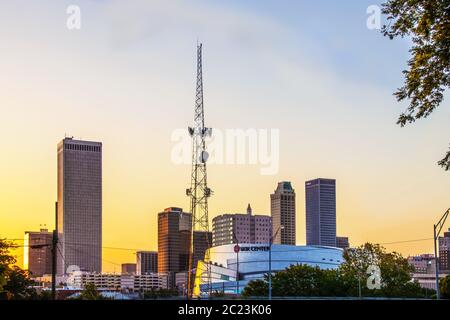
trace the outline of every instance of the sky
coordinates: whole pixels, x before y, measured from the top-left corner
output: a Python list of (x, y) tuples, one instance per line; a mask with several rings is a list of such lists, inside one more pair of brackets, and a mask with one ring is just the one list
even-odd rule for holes
[[(193, 124), (197, 41), (203, 42), (203, 69), (206, 124), (215, 129), (279, 129), (279, 171), (273, 175), (261, 175), (258, 164), (213, 164), (208, 167), (208, 181), (215, 194), (210, 199), (210, 218), (223, 213), (244, 212), (249, 202), (255, 213), (270, 214), (270, 196), (279, 181), (291, 181), (297, 195), (297, 244), (305, 244), (305, 221), (304, 184), (306, 180), (320, 177), (337, 179), (337, 234), (350, 237), (350, 244), (356, 246), (368, 241), (385, 244), (386, 248), (406, 255), (432, 252), (432, 227), (450, 205), (450, 175), (435, 164), (447, 151), (450, 134), (448, 92), (442, 105), (428, 118), (402, 128), (396, 124), (397, 117), (407, 106), (407, 102), (397, 103), (392, 94), (402, 83), (411, 44), (409, 39), (391, 40), (366, 27), (367, 7), (381, 2), (372, 0), (336, 1), (215, 1), (86, 0), (34, 1), (16, 0), (0, 2), (0, 143), (0, 238), (22, 239), (25, 231), (38, 230), (41, 224), (53, 229), (56, 194), (56, 144), (66, 136), (103, 142), (103, 271), (119, 272), (121, 263), (134, 262), (136, 249), (157, 250), (157, 213), (170, 205), (190, 209), (185, 190), (190, 184), (190, 165), (173, 163), (171, 133)], [(77, 5), (81, 11), (81, 29), (71, 30), (66, 27), (68, 5)], [(15, 252), (20, 264), (22, 251)], [(427, 238), (423, 241), (401, 242)]]

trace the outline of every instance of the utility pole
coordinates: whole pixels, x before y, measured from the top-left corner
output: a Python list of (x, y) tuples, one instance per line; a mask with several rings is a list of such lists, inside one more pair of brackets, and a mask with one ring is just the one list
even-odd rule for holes
[(438, 256), (437, 243), (439, 236), (440, 233), (443, 227), (450, 212), (450, 207), (443, 215), (436, 225), (435, 223), (433, 230), (434, 234), (433, 238), (434, 240), (435, 264), (435, 266), (436, 272), (435, 270), (436, 276), (436, 290), (437, 297), (438, 301), (440, 298), (439, 277), (439, 260)]
[(188, 298), (191, 298), (193, 294), (194, 280), (193, 269), (198, 267), (194, 265), (194, 231), (201, 231), (206, 233), (207, 248), (204, 257), (204, 265), (206, 269), (200, 277), (202, 283), (205, 278), (211, 293), (211, 268), (209, 254), (209, 249), (211, 245), (208, 234), (209, 232), (208, 207), (208, 199), (212, 193), (211, 189), (207, 186), (207, 174), (206, 165), (209, 155), (206, 149), (206, 145), (205, 138), (211, 136), (212, 129), (205, 127), (204, 115), (203, 94), (202, 63), (202, 44), (197, 44), (197, 67), (196, 90), (195, 103), (194, 126), (187, 129), (192, 139), (192, 161), (191, 184), (190, 188), (186, 189), (186, 195), (190, 197), (190, 208), (192, 216), (191, 237), (189, 255), (188, 282)]
[(52, 300), (56, 300), (56, 284), (57, 262), (57, 256), (58, 234), (58, 204), (59, 203), (55, 202), (55, 229), (53, 230), (52, 247), (51, 251), (52, 255), (52, 293), (51, 291)]

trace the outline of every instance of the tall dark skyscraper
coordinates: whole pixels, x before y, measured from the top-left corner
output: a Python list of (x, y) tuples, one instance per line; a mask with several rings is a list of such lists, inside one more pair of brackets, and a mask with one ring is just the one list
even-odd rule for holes
[(58, 201), (57, 205), (58, 217), (59, 250), (58, 274), (66, 274), (68, 266), (76, 266), (83, 271), (96, 272), (102, 272), (102, 144), (98, 142), (83, 141), (65, 137), (58, 145), (58, 154), (57, 193)]
[(175, 273), (189, 270), (188, 269), (189, 261), (190, 239), (192, 223), (192, 214), (183, 212), (182, 208), (170, 207), (158, 214), (158, 273), (167, 273), (169, 276), (169, 285), (173, 287), (175, 283)]
[(305, 182), (306, 203), (306, 245), (336, 246), (336, 181), (333, 179), (325, 179), (319, 178)]
[(273, 243), (278, 244), (296, 245), (296, 215), (295, 196), (295, 192), (290, 182), (283, 181), (285, 182), (279, 182), (277, 188), (271, 196), (271, 214), (273, 226), (271, 231), (275, 233), (279, 230), (275, 238)]

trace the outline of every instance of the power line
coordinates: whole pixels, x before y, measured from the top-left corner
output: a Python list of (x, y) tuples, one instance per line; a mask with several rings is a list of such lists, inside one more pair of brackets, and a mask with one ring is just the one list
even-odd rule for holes
[[(421, 238), (417, 239), (402, 240), (389, 242), (377, 243), (380, 245), (389, 245), (407, 243), (426, 241), (430, 241), (434, 238)], [(117, 247), (111, 246), (101, 246), (102, 249), (118, 250), (131, 251), (151, 251), (153, 250), (138, 248)], [(31, 247), (51, 246), (51, 243), (41, 243), (37, 244), (27, 244), (29, 245), (21, 244), (23, 245), (14, 244), (14, 248)], [(322, 249), (319, 247), (313, 248), (290, 250), (272, 250), (272, 252), (283, 252), (304, 251)], [(95, 244), (85, 243), (67, 242), (63, 242), (67, 245), (76, 246), (96, 246)], [(2, 240), (11, 241), (22, 241), (25, 239), (10, 239), (6, 238)], [(222, 252), (218, 251), (214, 253), (230, 253), (228, 252)]]
[(380, 243), (380, 245), (388, 245), (395, 244), (406, 243), (415, 242), (426, 241), (430, 241), (434, 239), (432, 238), (424, 238), (420, 239), (404, 240), (392, 242)]

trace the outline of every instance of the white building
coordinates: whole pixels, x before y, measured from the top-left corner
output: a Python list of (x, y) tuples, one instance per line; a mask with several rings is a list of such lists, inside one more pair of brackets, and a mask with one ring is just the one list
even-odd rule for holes
[(67, 285), (77, 288), (84, 288), (89, 283), (94, 283), (98, 290), (109, 290), (142, 291), (147, 291), (153, 289), (167, 289), (167, 274), (153, 273), (143, 275), (121, 274), (99, 273), (91, 273), (79, 271), (74, 271), (68, 278)]
[[(248, 282), (255, 279), (263, 279), (264, 275), (268, 273), (269, 269), (269, 248), (268, 244), (241, 244), (238, 251), (235, 244), (230, 244), (211, 248), (209, 250), (210, 261), (199, 261), (197, 266), (194, 290), (194, 295), (202, 295), (202, 293), (209, 292), (207, 278), (205, 275), (206, 263), (210, 264), (211, 273), (212, 291), (218, 291), (232, 293), (241, 292)], [(290, 266), (300, 264), (313, 266), (317, 266), (323, 269), (336, 269), (344, 262), (342, 249), (333, 247), (312, 246), (276, 245), (274, 244), (271, 251), (271, 271), (276, 272), (284, 270)], [(236, 281), (239, 274), (239, 283)]]

